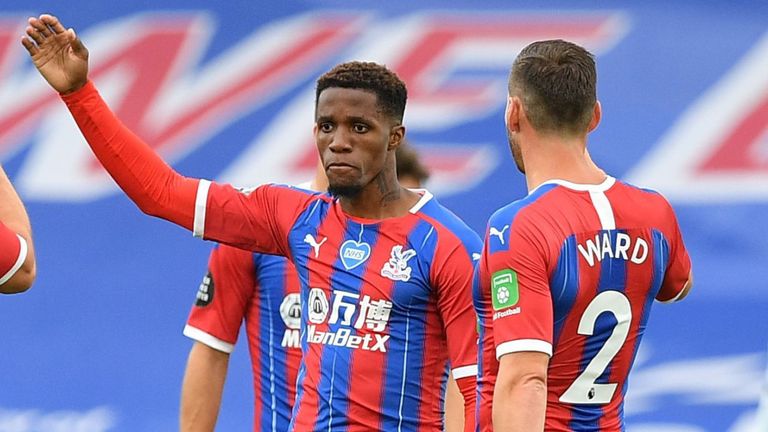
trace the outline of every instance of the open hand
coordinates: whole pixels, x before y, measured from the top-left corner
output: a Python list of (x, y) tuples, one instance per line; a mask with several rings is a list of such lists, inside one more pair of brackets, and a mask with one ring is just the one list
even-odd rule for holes
[(30, 17), (28, 21), (29, 25), (26, 29), (26, 36), (22, 37), (21, 43), (29, 53), (34, 64), (40, 73), (54, 89), (63, 94), (74, 92), (80, 88), (87, 82), (88, 62), (88, 51), (76, 35), (73, 29), (66, 29), (55, 16), (44, 14), (38, 18)]

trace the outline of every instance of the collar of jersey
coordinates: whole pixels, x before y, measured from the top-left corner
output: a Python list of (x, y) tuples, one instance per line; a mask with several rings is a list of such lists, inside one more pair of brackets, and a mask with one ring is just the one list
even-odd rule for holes
[(415, 214), (434, 197), (427, 189), (413, 188), (415, 189), (409, 189), (421, 195), (421, 197), (417, 203), (409, 209), (409, 213)]
[[(420, 195), (420, 199), (409, 209), (409, 214), (416, 214), (433, 198), (433, 194), (425, 189), (413, 188), (408, 190), (410, 190)], [(382, 219), (370, 219), (353, 216), (346, 214), (344, 215), (350, 219), (359, 223), (378, 223), (382, 221)], [(388, 218), (383, 220), (394, 219), (398, 219), (396, 218)], [(339, 200), (335, 200), (337, 204)]]
[(603, 182), (599, 184), (579, 184), (560, 179), (555, 179), (549, 180), (541, 184), (529, 193), (529, 195), (533, 193), (538, 189), (547, 184), (556, 184), (576, 191), (597, 192), (597, 193), (604, 192), (610, 188), (615, 183), (616, 179), (608, 175)]

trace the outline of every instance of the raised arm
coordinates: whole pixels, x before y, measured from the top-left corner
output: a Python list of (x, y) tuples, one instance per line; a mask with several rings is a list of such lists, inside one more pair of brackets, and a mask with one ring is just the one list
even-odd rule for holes
[(56, 17), (42, 14), (39, 18), (30, 18), (22, 44), (27, 50), (35, 66), (43, 77), (62, 97), (97, 158), (117, 183), (143, 212), (169, 220), (192, 230), (194, 206), (198, 180), (184, 178), (174, 171), (142, 141), (123, 125), (112, 113), (88, 79), (88, 51), (72, 29), (65, 29)]
[(145, 143), (122, 124), (110, 110), (88, 78), (88, 52), (72, 29), (65, 29), (55, 16), (42, 15), (38, 18), (31, 18), (22, 42), (39, 72), (62, 97), (95, 155), (122, 190), (145, 213), (165, 219), (192, 231), (195, 235), (237, 247), (265, 253), (287, 255), (287, 232), (298, 213), (314, 197), (306, 192), (290, 191), (275, 187), (261, 187), (249, 194), (244, 194), (227, 185), (218, 185), (205, 180), (187, 178), (174, 171)]
[(30, 224), (25, 208), (2, 167), (0, 165), (0, 293), (6, 294), (23, 292), (31, 287), (36, 275), (36, 268)]
[(62, 97), (96, 156), (116, 182), (143, 212), (169, 220), (192, 230), (194, 206), (198, 180), (184, 178), (174, 171), (143, 142), (124, 126), (112, 113), (88, 79), (88, 51), (72, 29), (65, 29), (56, 17), (49, 15), (42, 15), (38, 18), (31, 17), (22, 44), (27, 50), (35, 66), (43, 77)]

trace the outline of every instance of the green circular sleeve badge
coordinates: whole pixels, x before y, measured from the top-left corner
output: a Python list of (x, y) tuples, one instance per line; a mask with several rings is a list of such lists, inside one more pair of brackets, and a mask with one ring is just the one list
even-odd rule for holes
[(493, 273), (491, 280), (491, 288), (492, 302), (494, 310), (501, 310), (515, 305), (519, 300), (519, 294), (517, 273), (511, 269), (505, 269)]

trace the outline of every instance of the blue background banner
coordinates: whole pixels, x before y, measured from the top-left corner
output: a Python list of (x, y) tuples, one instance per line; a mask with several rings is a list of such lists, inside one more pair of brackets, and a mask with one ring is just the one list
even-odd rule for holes
[[(380, 61), (397, 71), (409, 86), (408, 135), (433, 172), (428, 188), (480, 233), (493, 210), (526, 194), (525, 182), (510, 158), (503, 123), (507, 71), (518, 51), (533, 40), (561, 37), (581, 43), (597, 55), (603, 120), (590, 138), (589, 153), (610, 174), (636, 184), (659, 189), (673, 202), (694, 264), (696, 283), (692, 295), (679, 305), (656, 305), (627, 390), (626, 417), (629, 431), (749, 431), (765, 371), (768, 340), (768, 234), (768, 3), (755, 1), (704, 2), (684, 1), (557, 2), (455, 1), (448, 6), (436, 1), (343, 2), (163, 1), (146, 2), (38, 1), (34, 4), (5, 0), (0, 7), (0, 159), (24, 198), (33, 224), (39, 271), (36, 287), (22, 295), (0, 297), (0, 432), (176, 431), (181, 381), (191, 341), (180, 334), (204, 273), (211, 245), (170, 224), (141, 215), (98, 167), (62, 104), (33, 69), (19, 41), (28, 16), (51, 11), (76, 30), (91, 51), (91, 76), (120, 117), (183, 174), (249, 186), (271, 181), (297, 183), (310, 177), (315, 158), (311, 133), (315, 78), (335, 64), (352, 59)], [(252, 423), (252, 386), (246, 346), (240, 342), (233, 356), (218, 429), (246, 432)]]

